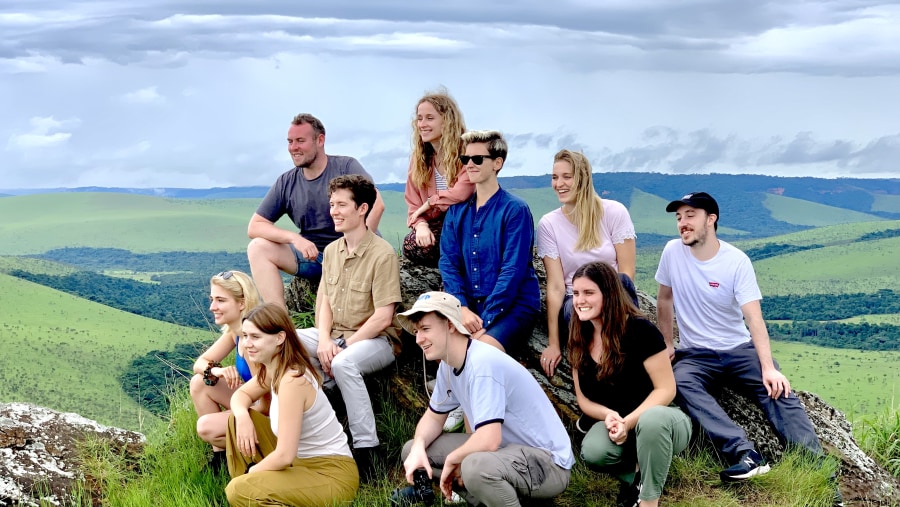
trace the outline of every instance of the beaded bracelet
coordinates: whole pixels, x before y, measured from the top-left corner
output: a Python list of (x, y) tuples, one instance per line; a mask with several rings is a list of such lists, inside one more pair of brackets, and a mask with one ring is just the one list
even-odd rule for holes
[(217, 362), (209, 362), (206, 368), (203, 373), (203, 377), (204, 383), (208, 386), (215, 386), (219, 380), (219, 377), (212, 374), (211, 369), (215, 367), (222, 367), (221, 363)]

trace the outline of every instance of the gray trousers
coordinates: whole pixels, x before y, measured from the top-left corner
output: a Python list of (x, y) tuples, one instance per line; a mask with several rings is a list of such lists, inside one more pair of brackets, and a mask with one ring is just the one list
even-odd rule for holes
[[(375, 447), (379, 445), (373, 409), (363, 376), (383, 369), (395, 360), (392, 347), (387, 337), (377, 337), (352, 344), (335, 356), (332, 365), (333, 380), (338, 386), (347, 409), (348, 424), (355, 449)], [(332, 377), (324, 374), (316, 353), (318, 346), (318, 331), (314, 328), (296, 330), (304, 348), (308, 352), (312, 363), (325, 380), (324, 384), (330, 383)]]
[(682, 411), (675, 407), (661, 406), (653, 406), (642, 413), (635, 428), (623, 445), (618, 445), (610, 440), (605, 424), (599, 422), (590, 429), (584, 438), (581, 453), (584, 461), (595, 466), (627, 483), (632, 483), (635, 475), (635, 463), (639, 465), (641, 472), (640, 500), (654, 500), (660, 497), (667, 477), (673, 456), (684, 450), (688, 444), (691, 436), (691, 421)]
[(725, 386), (749, 395), (757, 402), (783, 443), (804, 448), (816, 455), (822, 455), (823, 451), (811, 422), (796, 395), (774, 399), (770, 398), (763, 384), (760, 362), (752, 341), (733, 349), (720, 351), (698, 348), (678, 349), (675, 353), (674, 373), (677, 387), (676, 403), (695, 421), (700, 425), (730, 464), (736, 463), (744, 451), (755, 449), (754, 444), (748, 440), (745, 431), (732, 421), (710, 393), (711, 388)]
[[(463, 459), (460, 467), (465, 490), (458, 492), (470, 505), (483, 505), (487, 507), (504, 506), (513, 507), (521, 505), (519, 498), (531, 498), (546, 499), (555, 497), (564, 491), (569, 483), (570, 471), (555, 464), (549, 451), (515, 444), (511, 444), (492, 452), (475, 452)], [(466, 442), (470, 434), (444, 433), (432, 442), (426, 451), (435, 481), (439, 480), (443, 465), (448, 455)], [(404, 445), (400, 460), (405, 460), (413, 446), (411, 440)]]

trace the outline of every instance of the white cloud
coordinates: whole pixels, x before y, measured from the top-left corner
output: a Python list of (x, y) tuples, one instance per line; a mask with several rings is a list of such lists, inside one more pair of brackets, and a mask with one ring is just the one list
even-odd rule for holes
[(29, 150), (39, 148), (45, 148), (66, 143), (72, 136), (72, 132), (59, 132), (60, 129), (77, 127), (80, 123), (79, 119), (58, 120), (51, 116), (49, 117), (32, 117), (29, 121), (31, 129), (27, 132), (19, 134), (14, 134), (9, 137), (6, 149)]
[(71, 137), (71, 133), (55, 133), (53, 134), (23, 134), (11, 136), (8, 143), (8, 147), (25, 150), (37, 148), (44, 148), (64, 143)]
[(122, 99), (126, 102), (136, 104), (160, 104), (165, 102), (165, 98), (157, 92), (157, 86), (150, 86), (123, 94)]

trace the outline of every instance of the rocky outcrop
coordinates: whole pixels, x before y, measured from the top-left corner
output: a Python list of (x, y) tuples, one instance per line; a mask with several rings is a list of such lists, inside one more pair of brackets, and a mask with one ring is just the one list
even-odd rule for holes
[[(824, 447), (841, 460), (840, 475), (841, 488), (847, 501), (879, 505), (890, 505), (896, 495), (900, 495), (900, 482), (861, 450), (853, 437), (851, 425), (842, 412), (830, 406), (814, 394), (802, 392), (797, 393), (805, 407)], [(567, 363), (563, 361), (554, 376), (548, 380), (540, 368), (540, 355), (547, 343), (546, 322), (542, 318), (543, 324), (538, 326), (528, 341), (528, 346), (516, 357), (535, 376), (570, 427), (580, 414), (572, 389), (572, 375)], [(747, 431), (748, 436), (768, 459), (776, 462), (785, 450), (764, 415), (751, 399), (724, 388), (717, 399), (732, 419)], [(407, 336), (406, 346), (398, 360), (390, 382), (392, 392), (400, 403), (417, 412), (423, 410), (423, 358), (411, 337)], [(421, 293), (441, 289), (441, 279), (438, 270), (411, 265), (401, 258), (401, 289), (404, 308), (409, 308)], [(296, 279), (286, 293), (289, 309), (309, 311), (311, 304), (306, 294), (312, 289), (303, 281)], [(639, 291), (640, 306), (654, 322), (656, 300)], [(541, 262), (535, 259), (534, 263), (543, 290), (546, 281)], [(432, 372), (435, 365), (429, 364), (424, 367)]]
[(68, 499), (78, 481), (86, 479), (90, 488), (90, 478), (85, 478), (79, 467), (79, 445), (89, 440), (103, 442), (116, 452), (124, 452), (135, 460), (143, 447), (144, 437), (140, 433), (104, 426), (73, 413), (62, 413), (24, 403), (0, 404), (0, 505), (67, 505), (71, 503)]

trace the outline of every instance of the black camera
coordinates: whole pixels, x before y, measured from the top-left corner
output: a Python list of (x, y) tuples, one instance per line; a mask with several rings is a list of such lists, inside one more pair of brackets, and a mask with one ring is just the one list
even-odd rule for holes
[(427, 471), (423, 468), (419, 468), (413, 472), (413, 485), (394, 489), (390, 497), (390, 501), (392, 505), (401, 506), (409, 506), (421, 503), (428, 505), (432, 505), (435, 500), (435, 494), (429, 477)]

